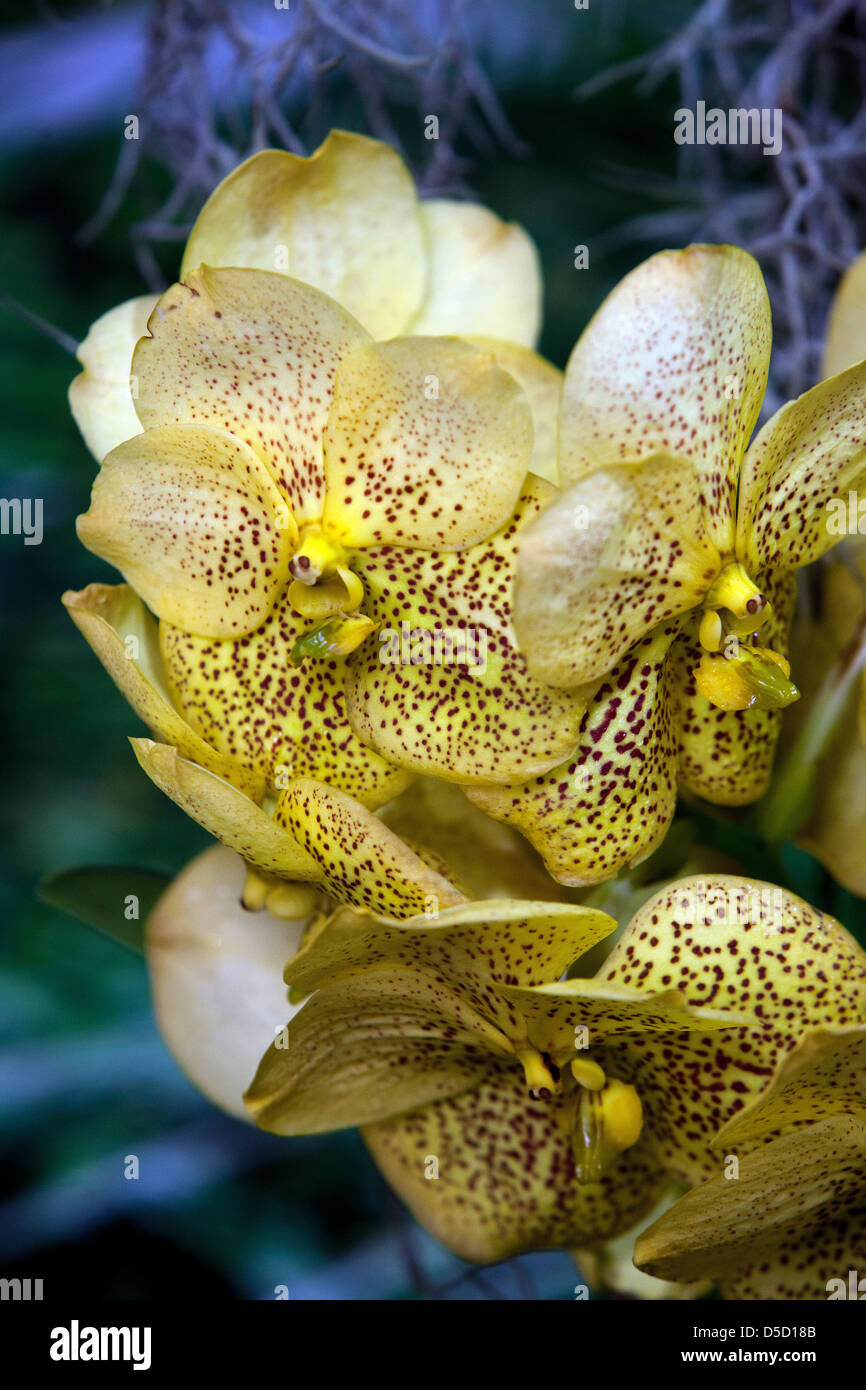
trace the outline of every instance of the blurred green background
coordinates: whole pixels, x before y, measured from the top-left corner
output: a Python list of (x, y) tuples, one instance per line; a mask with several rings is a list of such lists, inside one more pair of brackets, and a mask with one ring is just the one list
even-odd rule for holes
[[(209, 840), (139, 772), (125, 739), (143, 731), (59, 605), (62, 590), (117, 577), (76, 542), (73, 518), (87, 507), (93, 466), (65, 404), (75, 362), (59, 346), (7, 310), (0, 314), (3, 495), (44, 498), (44, 542), (26, 547), (21, 536), (0, 536), (4, 670), (1, 726), (4, 745), (0, 1086), (0, 1274), (43, 1277), (47, 1295), (73, 1288), (100, 1298), (271, 1298), (277, 1284), (287, 1284), (292, 1298), (570, 1298), (576, 1279), (566, 1254), (538, 1255), (478, 1277), (441, 1249), (399, 1211), (353, 1133), (291, 1142), (264, 1135), (216, 1113), (186, 1082), (163, 1047), (152, 1022), (143, 960), (36, 900), (39, 881), (66, 866), (129, 863), (174, 873)], [(529, 148), (525, 159), (501, 153), (477, 161), (470, 176), (479, 199), (528, 228), (541, 249), (548, 289), (543, 350), (561, 365), (593, 308), (644, 252), (597, 253), (605, 234), (624, 220), (666, 206), (648, 178), (672, 176), (671, 112), (677, 96), (671, 83), (638, 104), (619, 86), (582, 105), (572, 98), (575, 85), (602, 67), (642, 51), (671, 32), (691, 8), (682, 4), (620, 4), (607, 13), (576, 13), (565, 0), (491, 5), (490, 25), (501, 30), (488, 67), (513, 126)], [(99, 313), (144, 289), (130, 253), (128, 230), (166, 174), (151, 163), (103, 235), (86, 246), (76, 236), (96, 208), (115, 167), (124, 106), (79, 130), (73, 116), (36, 137), (7, 107), (0, 187), (3, 292), (79, 340)], [(20, 73), (16, 28), (0, 43), (3, 88), (46, 85), (64, 31), (23, 4), (13, 18), (46, 28), (30, 72)], [(792, 856), (789, 866), (802, 891), (812, 891), (856, 926), (862, 914), (806, 856)], [(348, 89), (336, 96), (332, 122), (364, 130), (363, 118)], [(81, 5), (63, 13), (94, 21), (94, 62), (99, 62), (99, 11)], [(647, 174), (645, 187), (622, 181), (611, 169), (626, 164)], [(140, 1181), (123, 1180), (123, 1158), (135, 1152), (141, 1161)], [(574, 269), (575, 245), (590, 246), (590, 269)]]

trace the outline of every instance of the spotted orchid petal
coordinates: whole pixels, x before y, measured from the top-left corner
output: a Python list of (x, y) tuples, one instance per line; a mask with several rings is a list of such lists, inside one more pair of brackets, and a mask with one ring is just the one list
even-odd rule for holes
[(637, 912), (598, 973), (600, 980), (646, 991), (677, 989), (691, 1006), (751, 1015), (756, 1026), (732, 1029), (724, 1034), (666, 1036), (663, 1048), (648, 1047), (645, 1039), (622, 1038), (617, 1045), (617, 1075), (637, 1088), (643, 1106), (645, 1131), (659, 1160), (673, 1176), (692, 1183), (715, 1174), (719, 1163), (710, 1148), (720, 1128), (765, 1086), (782, 1057), (792, 1050), (803, 1033), (818, 1026), (857, 1024), (866, 1016), (866, 955), (838, 922), (775, 885), (728, 875), (710, 875), (680, 880), (657, 892)]
[(635, 1259), (637, 1266), (659, 1277), (689, 1281), (710, 1276), (719, 1280), (724, 1297), (746, 1300), (825, 1300), (829, 1297), (861, 1297), (856, 1274), (853, 1296), (848, 1289), (849, 1270), (857, 1270), (866, 1238), (866, 1125), (860, 1117), (833, 1115), (786, 1134), (740, 1157), (736, 1181), (720, 1172), (688, 1193), (636, 1240)]
[(361, 742), (348, 722), (344, 690), (347, 664), (341, 656), (311, 660), (296, 670), (287, 657), (310, 624), (294, 611), (285, 593), (259, 628), (238, 641), (206, 639), (165, 623), (160, 626), (160, 643), (167, 680), (174, 704), (205, 741), (265, 778), (272, 789), (277, 790), (291, 777), (310, 777), (327, 783), (370, 806), (381, 806), (405, 788), (410, 776)]
[(172, 424), (202, 424), (228, 432), (256, 452), (281, 487), (285, 529), (321, 517), (325, 487), (322, 441), (332, 397), (334, 378), (340, 360), (369, 340), (369, 335), (348, 312), (317, 289), (284, 276), (254, 269), (212, 269), (203, 265), (165, 293), (148, 322), (151, 336), (140, 341), (132, 360), (139, 391), (136, 407), (145, 429)]
[(531, 409), (533, 421), (533, 450), (530, 468), (532, 473), (555, 485), (559, 484), (558, 444), (559, 408), (564, 374), (541, 356), (518, 343), (472, 333), (461, 336), (478, 348), (492, 355), (497, 365), (514, 377), (525, 393)]
[(275, 823), (284, 827), (292, 837), (320, 866), (320, 880), (337, 900), (396, 918), (411, 917), (432, 907), (446, 907), (462, 901), (463, 896), (445, 877), (407, 846), (371, 812), (341, 792), (312, 779), (295, 779), (281, 794), (275, 810)]
[(690, 610), (703, 598), (720, 569), (720, 558), (706, 531), (696, 475), (689, 461), (656, 455), (638, 466), (602, 468), (559, 495), (520, 539), (514, 601), (514, 626), (520, 648), (535, 679), (560, 688), (573, 688), (601, 678), (638, 642), (660, 623)]
[(94, 322), (76, 354), (83, 369), (70, 385), (68, 393), (70, 408), (87, 446), (98, 462), (121, 442), (141, 432), (141, 426), (134, 406), (133, 389), (137, 390), (137, 384), (131, 381), (133, 351), (138, 340), (146, 333), (148, 319), (158, 300), (156, 295), (148, 295), (126, 301), (110, 310)]
[(285, 500), (257, 452), (227, 431), (204, 425), (160, 425), (118, 445), (107, 457), (94, 482), (90, 510), (78, 518), (77, 532), (85, 547), (117, 567), (157, 616), (205, 636), (229, 636), (250, 632), (260, 624), (289, 580), (292, 531), (279, 523)]
[(266, 911), (251, 914), (242, 904), (246, 868), (240, 858), (222, 846), (212, 846), (194, 859), (169, 886), (147, 921), (146, 947), (149, 977), (156, 1020), (164, 1041), (187, 1076), (210, 1100), (238, 1118), (250, 1121), (242, 1098), (265, 1048), (298, 1008), (288, 1004), (282, 977), (283, 965), (299, 946), (304, 920), (279, 920)]
[(471, 328), (472, 332), (499, 338), (532, 348), (540, 330), (542, 286), (539, 257), (533, 242), (520, 226), (504, 222), (482, 205), (435, 198), (420, 204), (420, 213), (428, 248), (429, 275), (425, 299), (408, 331), (418, 335), (459, 333)]
[(479, 1084), (457, 1096), (363, 1128), (363, 1137), (386, 1180), (430, 1232), (464, 1259), (480, 1263), (495, 1262), (536, 1248), (594, 1246), (634, 1224), (653, 1204), (666, 1180), (639, 1143), (622, 1154), (611, 1173), (592, 1186), (575, 1182), (571, 1143), (554, 1104), (529, 1099), (519, 1069), (495, 1063)]
[[(756, 1019), (749, 1013), (690, 1005), (678, 989), (645, 990), (606, 980), (575, 978), (536, 986), (502, 986), (501, 992), (526, 1023), (529, 1040), (540, 1052), (548, 1053), (561, 1062), (576, 1057), (576, 1030), (585, 1028), (589, 1048), (626, 1036), (640, 1037), (644, 1046), (650, 1046), (654, 1036), (686, 1032), (716, 1032), (740, 1024), (754, 1024)], [(616, 1051), (611, 1046), (604, 1055), (611, 1058), (615, 1073)]]
[(208, 743), (186, 720), (174, 705), (166, 681), (159, 646), (157, 625), (137, 595), (127, 586), (92, 584), (78, 593), (67, 591), (62, 599), (71, 617), (129, 703), (160, 741), (174, 745), (181, 757), (198, 764), (231, 784), (254, 801), (264, 794), (264, 779), (238, 760)]
[(861, 254), (848, 268), (840, 282), (833, 300), (825, 339), (822, 366), (822, 377), (828, 378), (838, 374), (866, 358), (866, 254)]
[(193, 819), (242, 858), (263, 879), (319, 884), (338, 901), (372, 909), (397, 918), (422, 912), (432, 895), (440, 902), (460, 902), (461, 894), (361, 805), (324, 785), (302, 778), (281, 793), (278, 820), (220, 778), (180, 757), (174, 748), (142, 738), (130, 740), (138, 761), (151, 780)]
[(506, 787), (466, 789), (470, 800), (490, 815), (520, 829), (543, 856), (548, 871), (561, 883), (577, 885), (601, 882), (647, 857), (663, 838), (673, 816), (676, 800), (676, 750), (665, 658), (680, 625), (671, 622), (639, 641), (596, 691), (585, 712), (576, 750), (566, 761), (535, 779)]
[(459, 553), (433, 553), (393, 547), (375, 549), (357, 558), (356, 568), (366, 587), (365, 611), (379, 627), (375, 637), (358, 648), (349, 660), (346, 696), (349, 718), (359, 737), (384, 757), (407, 768), (464, 783), (486, 784), (547, 769), (575, 746), (585, 703), (571, 694), (546, 688), (532, 679), (514, 645), (509, 619), (509, 597), (516, 547), (522, 530), (552, 493), (551, 485), (529, 477), (513, 515), (503, 528), (482, 543)]
[(201, 264), (258, 268), (265, 271), (282, 271), (323, 291), (345, 306), (376, 337), (389, 337), (403, 331), (422, 303), (427, 273), (427, 245), (412, 178), (398, 154), (385, 143), (335, 129), (309, 159), (284, 151), (264, 150), (247, 161), (222, 181), (205, 205), (191, 233), (183, 259), (182, 278)]
[(368, 1123), (462, 1092), (477, 1083), (489, 1068), (491, 1056), (509, 1055), (506, 1039), (455, 991), (420, 971), (392, 966), (379, 971), (360, 973), (342, 980), (339, 987), (320, 990), (292, 1020), (286, 1045), (278, 1038), (264, 1056), (244, 1099), (258, 1126), (278, 1134), (308, 1134)]
[(356, 547), (392, 544), (435, 550), (458, 550), (479, 542), (500, 527), (511, 513), (532, 459), (532, 416), (528, 401), (513, 377), (496, 365), (493, 356), (455, 338), (400, 338), (387, 343), (370, 343), (349, 355), (338, 368), (324, 445), (327, 492), (324, 514), (325, 529), (341, 543)]
[[(782, 711), (753, 708), (742, 710), (723, 710), (710, 703), (696, 687), (695, 673), (704, 654), (698, 636), (700, 618), (693, 618), (673, 643), (668, 657), (679, 758), (679, 786), (718, 805), (746, 805), (758, 799), (767, 788), (772, 771), (776, 745), (781, 725)], [(759, 574), (756, 581), (773, 608), (754, 641), (783, 657), (787, 654), (790, 625), (796, 599), (796, 576), (792, 571), (776, 570)]]
[(865, 1021), (857, 1024), (815, 1028), (801, 1037), (792, 1051), (783, 1058), (767, 1086), (727, 1123), (713, 1141), (713, 1147), (721, 1151), (762, 1138), (791, 1124), (812, 1123), (831, 1115), (850, 1115), (866, 1125), (866, 1025)]
[(658, 253), (625, 277), (601, 307), (577, 343), (566, 370), (560, 438), (560, 467), (563, 484), (573, 483), (589, 471), (662, 453), (692, 460), (698, 474), (710, 538), (722, 553), (733, 549), (737, 480), (740, 463), (760, 410), (769, 366), (771, 323), (767, 292), (756, 260), (736, 246), (698, 246)]
[(364, 968), (385, 969), (394, 964), (424, 972), (447, 984), (516, 1043), (526, 1038), (526, 1024), (510, 1005), (512, 983), (530, 988), (561, 975), (571, 963), (615, 930), (615, 922), (605, 912), (563, 903), (502, 900), (460, 904), (440, 912), (432, 921), (426, 917), (394, 922), (381, 917), (363, 917), (350, 910), (337, 912), (307, 940), (286, 968), (285, 978), (295, 991), (309, 993)]
[(752, 573), (770, 567), (799, 567), (820, 558), (846, 532), (838, 511), (847, 513), (852, 497), (858, 502), (866, 496), (866, 363), (862, 362), (821, 383), (779, 410), (760, 431), (746, 455), (741, 476), (736, 543), (738, 556)]

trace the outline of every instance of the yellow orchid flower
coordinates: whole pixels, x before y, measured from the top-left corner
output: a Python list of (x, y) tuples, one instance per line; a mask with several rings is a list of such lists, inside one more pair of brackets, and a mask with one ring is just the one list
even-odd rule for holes
[(527, 833), (559, 881), (577, 885), (605, 879), (646, 856), (662, 840), (672, 816), (678, 788), (718, 804), (739, 805), (756, 800), (768, 785), (781, 708), (798, 698), (784, 654), (798, 568), (822, 556), (839, 538), (827, 524), (830, 501), (866, 489), (866, 363), (847, 369), (781, 409), (748, 444), (764, 397), (770, 346), (770, 310), (761, 273), (753, 258), (735, 247), (696, 246), (655, 256), (625, 278), (594, 317), (572, 353), (563, 386), (558, 459), (565, 489), (521, 538), (514, 606), (514, 628), (532, 674), (545, 684), (574, 692), (585, 710), (580, 739), (568, 758), (548, 772), (506, 787), (471, 790), (475, 803)]
[[(258, 1124), (280, 1134), (295, 1134), (358, 1125), (387, 1179), (434, 1234), (469, 1259), (491, 1260), (545, 1243), (592, 1249), (636, 1222), (671, 1179), (697, 1183), (716, 1170), (712, 1139), (807, 1030), (831, 1020), (841, 1028), (866, 1016), (866, 956), (838, 924), (773, 885), (723, 875), (683, 880), (656, 893), (636, 914), (595, 978), (561, 978), (564, 970), (613, 930), (613, 919), (590, 908), (506, 900), (457, 905), (429, 919), (392, 920), (342, 909), (310, 933), (284, 973), (294, 999), (316, 991), (290, 1024), (288, 1044), (271, 1046), (246, 1097)], [(639, 1163), (644, 1203), (629, 1200), (630, 1219), (623, 1206)]]
[[(83, 543), (121, 570), (132, 590), (92, 589), (66, 598), (70, 611), (108, 669), (152, 727), (188, 757), (257, 799), (257, 788), (277, 793), (289, 777), (322, 780), (369, 806), (383, 805), (406, 785), (410, 769), (480, 784), (551, 766), (575, 743), (581, 710), (570, 694), (544, 689), (528, 676), (511, 638), (507, 597), (518, 533), (552, 495), (552, 485), (528, 474), (533, 424), (524, 392), (487, 352), (454, 338), (402, 338), (378, 344), (341, 307), (311, 286), (260, 270), (202, 268), (162, 296), (133, 360), (143, 432), (111, 450), (95, 480), (91, 508), (78, 522)], [(430, 639), (431, 655), (399, 652), (406, 627)], [(431, 647), (445, 634), (467, 649), (438, 658)], [(158, 637), (136, 593), (160, 621)]]
[[(533, 243), (521, 227), (504, 223), (484, 206), (444, 199), (419, 200), (411, 175), (398, 154), (386, 143), (336, 129), (309, 158), (274, 149), (259, 152), (226, 177), (205, 204), (187, 242), (179, 279), (201, 266), (253, 268), (286, 274), (317, 287), (342, 304), (373, 336), (472, 334), (524, 387), (538, 421), (532, 471), (555, 482), (555, 424), (561, 373), (532, 351), (539, 332), (542, 290), (539, 258)], [(115, 307), (93, 324), (78, 353), (83, 369), (70, 388), (70, 406), (87, 444), (99, 462), (117, 445), (141, 431), (134, 404), (138, 386), (131, 364), (136, 342), (144, 336), (157, 296), (142, 296)]]
[[(713, 1140), (719, 1159), (716, 1175), (687, 1193), (639, 1237), (635, 1249), (635, 1264), (655, 1276), (686, 1281), (715, 1278), (726, 1298), (753, 1300), (780, 1299), (821, 1301), (866, 1298), (866, 1022), (844, 1026), (827, 1025), (810, 1030), (780, 1064), (765, 1087)], [(737, 1171), (730, 1170), (731, 1150), (737, 1150)]]

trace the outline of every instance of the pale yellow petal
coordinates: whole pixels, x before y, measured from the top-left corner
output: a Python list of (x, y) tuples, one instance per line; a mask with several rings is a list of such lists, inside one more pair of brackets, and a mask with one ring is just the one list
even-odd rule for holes
[(143, 738), (129, 740), (140, 765), (155, 784), (194, 820), (261, 873), (283, 879), (323, 882), (323, 866), (257, 804), (214, 774), (179, 756), (175, 748)]
[(719, 1279), (727, 1296), (744, 1299), (827, 1300), (831, 1278), (847, 1279), (848, 1271), (861, 1261), (866, 1224), (866, 1126), (854, 1117), (835, 1116), (796, 1130), (739, 1158), (738, 1177), (725, 1176), (721, 1160), (714, 1176), (679, 1199), (670, 1210), (637, 1239), (635, 1264), (656, 1276), (687, 1281), (709, 1276)]
[(615, 921), (603, 912), (565, 903), (489, 900), (446, 908), (430, 918), (420, 916), (399, 923), (346, 910), (337, 912), (305, 942), (302, 950), (287, 966), (285, 980), (295, 989), (307, 993), (366, 968), (382, 969), (395, 963), (427, 973), (446, 983), (516, 1042), (526, 1038), (526, 1023), (510, 1004), (512, 983), (530, 988), (561, 976), (567, 967), (615, 929)]
[(737, 524), (737, 555), (752, 573), (767, 567), (799, 567), (818, 559), (848, 531), (852, 504), (856, 527), (860, 498), (866, 498), (866, 363), (859, 363), (813, 388), (785, 406), (766, 423), (750, 447), (742, 469)]
[(738, 247), (694, 245), (680, 251), (660, 251), (624, 278), (604, 303), (578, 341), (566, 370), (560, 440), (560, 467), (563, 484), (569, 484), (591, 470), (663, 452), (692, 460), (699, 476), (711, 539), (722, 552), (732, 549), (738, 470), (758, 416), (767, 380), (771, 335), (770, 307), (758, 262)]
[(131, 380), (133, 351), (138, 339), (146, 334), (148, 319), (158, 300), (158, 296), (148, 295), (129, 300), (108, 311), (93, 323), (76, 354), (84, 370), (70, 383), (68, 395), (71, 411), (86, 443), (94, 457), (100, 462), (116, 445), (141, 432), (141, 426), (135, 409), (133, 391), (137, 392), (137, 383)]
[(539, 851), (549, 872), (561, 883), (577, 886), (604, 881), (646, 858), (665, 836), (676, 805), (676, 750), (665, 661), (679, 624), (663, 625), (635, 645), (589, 700), (574, 753), (552, 770), (529, 781), (502, 787), (466, 787), (468, 799), (487, 813), (518, 828)]
[(401, 158), (387, 143), (335, 129), (309, 159), (280, 150), (261, 151), (230, 174), (215, 190), (201, 212), (187, 243), (180, 277), (200, 265), (253, 267), (268, 271), (282, 271), (321, 290), (339, 302), (376, 337), (388, 337), (404, 331), (421, 303), (427, 274), (427, 249), (413, 181)]
[(444, 877), (428, 865), (372, 813), (341, 792), (311, 779), (296, 779), (281, 793), (275, 813), (275, 825), (284, 827), (298, 844), (319, 862), (322, 880), (339, 900), (396, 918), (410, 917), (425, 911), (447, 907), (462, 901), (464, 896)]
[(484, 540), (506, 521), (516, 502), (532, 458), (532, 417), (527, 399), (513, 378), (496, 365), (493, 356), (455, 338), (400, 338), (387, 343), (371, 343), (348, 356), (339, 368), (325, 439), (326, 502), (324, 524), (337, 539), (352, 546), (391, 544), (437, 550), (458, 550)]
[(504, 339), (532, 348), (540, 331), (542, 291), (541, 268), (536, 246), (521, 226), (504, 222), (482, 205), (433, 198), (419, 205), (429, 256), (429, 275), (425, 299), (411, 325), (412, 334), (476, 333)]
[(148, 322), (151, 337), (141, 340), (132, 361), (139, 388), (137, 411), (146, 428), (172, 423), (196, 422), (226, 430), (253, 448), (278, 481), (288, 502), (284, 526), (320, 518), (324, 499), (323, 435), (330, 407), (335, 373), (340, 360), (370, 337), (345, 309), (314, 288), (278, 274), (249, 269), (212, 269), (203, 265), (165, 293)]
[(347, 714), (358, 736), (385, 758), (401, 766), (465, 784), (491, 784), (546, 771), (574, 748), (586, 704), (578, 695), (548, 688), (532, 678), (515, 646), (510, 621), (511, 584), (519, 538), (554, 489), (548, 483), (528, 475), (514, 512), (504, 527), (480, 544), (454, 554), (378, 546), (357, 559), (355, 566), (366, 590), (365, 611), (378, 625), (378, 632), (349, 658), (346, 688)]
[(161, 425), (123, 443), (108, 455), (94, 483), (90, 510), (78, 519), (78, 535), (86, 547), (117, 567), (132, 587), (159, 617), (203, 636), (232, 636), (250, 632), (261, 623), (288, 582), (292, 532), (281, 524), (282, 496), (270, 472), (253, 449), (226, 431), (205, 425)]
[(831, 305), (823, 353), (822, 374), (824, 378), (832, 377), (866, 358), (866, 254), (861, 254), (848, 268), (840, 281)]
[(538, 354), (518, 344), (491, 337), (485, 337), (473, 333), (461, 335), (475, 346), (492, 354), (497, 365), (514, 377), (525, 392), (532, 412), (533, 424), (533, 452), (530, 466), (532, 473), (555, 485), (559, 484), (558, 445), (559, 410), (563, 378), (562, 372)]
[(264, 793), (264, 779), (251, 772), (239, 761), (207, 743), (190, 725), (174, 705), (167, 686), (159, 646), (157, 625), (137, 595), (127, 585), (115, 586), (92, 584), (78, 593), (67, 591), (63, 596), (63, 602), (73, 620), (132, 707), (160, 741), (174, 745), (182, 757), (196, 763), (232, 784), (255, 801)]
[(576, 687), (604, 676), (649, 631), (670, 618), (685, 613), (702, 600), (719, 570), (721, 560), (705, 529), (696, 476), (690, 462), (661, 456), (647, 459), (640, 466), (602, 469), (561, 493), (521, 537), (515, 586), (514, 626), (520, 648), (533, 675), (542, 682), (564, 688)]
[(847, 1026), (817, 1028), (805, 1033), (798, 1041), (796, 1047), (783, 1058), (767, 1086), (719, 1132), (713, 1146), (720, 1150), (750, 1142), (794, 1123), (814, 1122), (830, 1115), (847, 1114), (866, 1124), (866, 1026), (866, 1022)]
[(636, 1086), (643, 1106), (646, 1137), (671, 1176), (693, 1183), (718, 1171), (718, 1158), (711, 1146), (720, 1128), (764, 1088), (782, 1057), (792, 1050), (803, 1032), (817, 1026), (858, 1024), (866, 1014), (866, 954), (838, 922), (777, 885), (730, 875), (710, 874), (683, 879), (657, 892), (640, 908), (599, 971), (600, 979), (644, 990), (678, 989), (690, 1005), (751, 1016), (756, 1023), (721, 1034), (668, 1036), (663, 1049), (647, 1047), (643, 1039), (622, 1038), (617, 1047), (618, 1076)]

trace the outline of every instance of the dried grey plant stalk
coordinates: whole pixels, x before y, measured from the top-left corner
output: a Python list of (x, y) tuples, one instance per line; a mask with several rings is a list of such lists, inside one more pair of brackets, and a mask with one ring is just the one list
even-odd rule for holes
[(699, 240), (737, 243), (752, 251), (762, 265), (773, 306), (775, 343), (766, 409), (771, 409), (812, 386), (819, 376), (822, 343), (830, 299), (842, 271), (866, 244), (866, 0), (703, 0), (680, 31), (652, 52), (599, 75), (578, 91), (583, 99), (613, 83), (638, 77), (637, 94), (647, 94), (672, 75), (678, 80), (681, 107), (693, 109), (700, 100), (709, 108), (782, 110), (783, 139), (780, 154), (766, 157), (760, 145), (680, 145), (676, 183), (663, 194), (675, 208), (624, 224), (606, 242), (607, 247), (640, 242)]
[[(220, 179), (246, 157), (265, 147), (281, 147), (304, 155), (322, 140), (333, 121), (334, 104), (348, 95), (360, 103), (368, 131), (402, 149), (394, 112), (413, 112), (418, 124), (420, 159), (408, 156), (424, 193), (466, 195), (469, 161), (456, 147), (482, 152), (496, 146), (523, 152), (466, 37), (463, 17), (465, 0), (435, 0), (422, 31), (413, 16), (413, 5), (397, 0), (273, 0), (264, 25), (255, 9), (225, 0), (153, 0), (140, 92), (134, 108), (139, 114), (139, 139), (122, 141), (114, 176), (97, 212), (82, 233), (85, 240), (97, 235), (114, 216), (138, 174), (143, 157), (153, 157), (168, 167), (174, 181), (169, 197), (131, 231), (135, 250), (144, 278), (157, 289), (162, 280), (154, 249), (159, 242), (184, 241), (195, 213)], [(213, 92), (212, 63), (216, 60), (228, 74), (217, 99)], [(432, 115), (438, 119), (437, 138), (424, 140), (425, 121)]]

